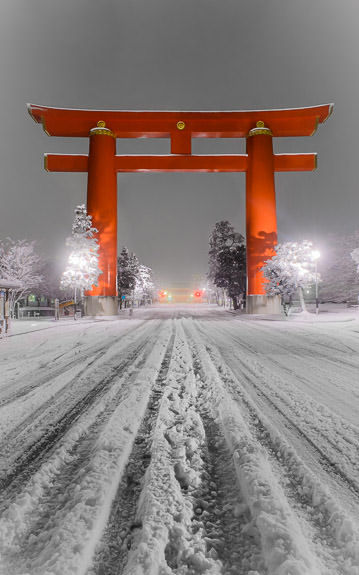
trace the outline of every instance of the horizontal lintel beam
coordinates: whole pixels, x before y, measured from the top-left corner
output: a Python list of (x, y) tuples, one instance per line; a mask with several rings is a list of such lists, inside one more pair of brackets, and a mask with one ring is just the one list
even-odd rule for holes
[(88, 155), (52, 154), (45, 154), (44, 159), (44, 166), (46, 171), (53, 172), (88, 172)]
[(247, 168), (247, 155), (193, 155), (141, 156), (129, 155), (127, 156), (116, 156), (115, 163), (117, 172), (244, 172)]
[(180, 128), (183, 132), (182, 139), (188, 131), (188, 137), (203, 138), (239, 138), (246, 137), (251, 128), (255, 127), (257, 121), (261, 120), (272, 132), (275, 137), (295, 137), (312, 135), (318, 124), (323, 123), (331, 113), (333, 105), (329, 104), (305, 108), (269, 110), (233, 111), (214, 112), (196, 111), (153, 111), (89, 110), (54, 108), (29, 104), (28, 109), (33, 119), (37, 122), (42, 124), (47, 134), (52, 136), (73, 137), (89, 137), (90, 130), (96, 126), (98, 121), (104, 121), (117, 138), (169, 138), (176, 134)]
[[(163, 156), (157, 155), (124, 155), (115, 157), (115, 168), (117, 172), (235, 172), (246, 172), (248, 155), (167, 155)], [(88, 172), (88, 155), (74, 155), (46, 154), (45, 159), (45, 169), (50, 172)], [(313, 171), (316, 167), (316, 154), (276, 154), (274, 158), (274, 171), (278, 172), (289, 171)]]
[[(247, 155), (221, 155), (217, 156), (171, 155), (162, 156), (158, 155), (125, 155), (115, 157), (115, 168), (117, 172), (242, 172), (246, 171), (247, 165)], [(88, 155), (73, 155), (47, 154), (45, 157), (45, 169), (50, 172), (88, 172)]]
[(317, 167), (317, 154), (313, 153), (309, 153), (305, 154), (274, 154), (274, 172), (300, 171), (314, 171)]

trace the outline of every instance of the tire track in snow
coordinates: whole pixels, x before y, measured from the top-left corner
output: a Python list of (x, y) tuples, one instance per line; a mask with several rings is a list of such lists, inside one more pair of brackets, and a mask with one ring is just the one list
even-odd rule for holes
[[(302, 526), (302, 530), (313, 543), (317, 555), (325, 566), (323, 568), (328, 575), (350, 575), (359, 571), (359, 534), (355, 527), (352, 518), (347, 515), (325, 486), (321, 484), (304, 464), (293, 449), (269, 421), (260, 408), (248, 394), (242, 386), (239, 377), (242, 373), (235, 375), (221, 357), (219, 353), (209, 342), (208, 338), (204, 348), (224, 386), (235, 400), (240, 402), (241, 410), (244, 416), (253, 436), (266, 451), (268, 460), (282, 488), (291, 508), (296, 514)], [(302, 437), (302, 432), (298, 430)]]
[[(134, 361), (143, 357), (145, 349), (150, 345), (146, 332), (139, 340), (129, 345), (126, 349), (127, 357), (112, 368), (108, 374), (98, 382), (61, 415), (60, 419), (51, 424), (48, 429), (13, 462), (6, 474), (0, 478), (0, 487), (6, 497), (7, 490), (11, 484), (15, 482), (13, 489), (18, 492), (31, 475), (35, 473), (50, 454), (55, 446), (71, 427), (74, 423), (85, 411), (90, 410), (94, 402), (98, 402), (111, 386), (114, 378), (132, 365)], [(100, 360), (106, 346), (104, 346), (89, 365), (76, 375), (75, 380), (95, 362)], [(51, 397), (45, 406), (41, 406), (37, 415), (41, 416), (48, 405), (52, 405), (55, 398)], [(34, 420), (34, 414), (30, 414), (30, 421)], [(61, 396), (64, 392), (63, 388), (57, 395)], [(12, 438), (6, 437), (6, 443), (10, 442)], [(112, 347), (122, 338), (117, 338)], [(73, 380), (66, 385), (71, 386)]]
[[(64, 371), (69, 371), (80, 363), (85, 362), (90, 356), (94, 355), (84, 369), (85, 370), (97, 360), (109, 347), (114, 345), (128, 335), (132, 335), (143, 327), (143, 323), (125, 331), (119, 336), (109, 336), (104, 344), (99, 347), (98, 342), (91, 345), (85, 343), (81, 344), (82, 350), (73, 347), (57, 356), (51, 360), (51, 365), (61, 359), (61, 364), (52, 368), (47, 364), (41, 367), (46, 370), (46, 374), (39, 377), (38, 368), (33, 371), (26, 374), (26, 383), (24, 386), (24, 379), (22, 374), (18, 383), (13, 381), (9, 384), (1, 389), (2, 395), (7, 388), (11, 390), (12, 394), (3, 399), (0, 399), (0, 409), (5, 406), (27, 395), (37, 388), (53, 380), (59, 376), (64, 374)], [(69, 360), (68, 355), (75, 357)]]
[[(98, 524), (107, 505), (108, 490), (113, 491), (113, 483), (122, 471), (129, 454), (138, 426), (136, 417), (142, 410), (142, 396), (147, 396), (151, 378), (157, 374), (163, 353), (161, 348), (166, 347), (169, 337), (166, 327), (156, 334), (157, 342), (148, 339), (136, 358), (132, 357), (112, 374), (112, 387), (107, 388), (108, 394), (95, 404), (94, 414), (82, 412), (80, 420), (72, 426), (51, 460), (37, 472), (38, 477), (30, 487), (30, 481), (24, 492), (19, 494), (18, 503), (10, 506), (9, 512), (0, 523), (0, 536), (5, 564), (10, 565), (7, 571), (15, 574), (28, 570), (31, 575), (46, 572), (46, 568), (55, 573), (77, 574), (82, 572), (83, 561), (89, 552), (82, 549), (98, 531)], [(26, 494), (31, 491), (39, 501), (38, 508), (35, 501), (30, 502)], [(24, 517), (17, 518), (16, 504), (22, 514), (27, 513)], [(62, 554), (56, 551), (58, 545), (62, 545)], [(31, 506), (25, 512), (23, 502)], [(105, 485), (101, 475), (102, 471), (106, 476)], [(99, 497), (103, 501), (100, 508), (98, 501)], [(16, 525), (11, 524), (14, 516)]]
[[(144, 477), (135, 516), (137, 527), (131, 535), (131, 547), (126, 564), (120, 566), (119, 573), (126, 575), (137, 573), (145, 573), (151, 575), (178, 573), (204, 573), (219, 574), (219, 563), (206, 553), (206, 544), (200, 531), (193, 530), (194, 508), (194, 498), (190, 495), (200, 480), (200, 469), (204, 465), (199, 452), (204, 429), (196, 412), (193, 403), (196, 392), (195, 381), (190, 354), (181, 331), (180, 320), (175, 319), (176, 331), (173, 352), (167, 374), (167, 382), (157, 415), (156, 424), (153, 429), (151, 460)], [(105, 564), (102, 571), (107, 574)]]
[(211, 556), (220, 560), (223, 565), (223, 572), (227, 574), (246, 575), (251, 570), (256, 572), (260, 569), (262, 575), (267, 572), (262, 560), (260, 543), (258, 535), (255, 530), (251, 529), (248, 508), (244, 501), (236, 476), (232, 455), (228, 449), (223, 432), (213, 412), (213, 400), (216, 394), (207, 378), (206, 368), (201, 364), (200, 358), (196, 350), (196, 344), (186, 333), (191, 345), (194, 371), (196, 376), (198, 393), (196, 406), (203, 423), (206, 439), (203, 451), (203, 458), (205, 467), (202, 473), (202, 482), (198, 489), (191, 495), (196, 497), (195, 510), (197, 517), (195, 522), (197, 530), (202, 525), (207, 548)]
[[(316, 361), (319, 359), (326, 360), (331, 365), (337, 366), (338, 362), (352, 370), (357, 370), (359, 366), (358, 361), (354, 362), (349, 360), (344, 357), (338, 357), (338, 352), (342, 354), (342, 350), (338, 349), (338, 345), (334, 348), (326, 343), (324, 344), (317, 340), (316, 338), (315, 343), (316, 350), (314, 352), (312, 342), (308, 342), (308, 332), (301, 333), (297, 331), (296, 334), (297, 341), (295, 345), (295, 350), (302, 358), (306, 356)], [(278, 330), (276, 332), (276, 344), (273, 350), (273, 344), (271, 345), (272, 351), (276, 351), (280, 348), (283, 350), (290, 352), (293, 350), (293, 345), (288, 344), (291, 338), (285, 337), (288, 335)], [(267, 333), (268, 337), (266, 343), (270, 343), (271, 329), (269, 326), (252, 322), (249, 327), (255, 332)], [(351, 348), (347, 348), (353, 353), (353, 357), (357, 358), (357, 351)], [(312, 323), (310, 327), (318, 328), (320, 327)], [(317, 348), (322, 348), (321, 353)], [(246, 326), (248, 330), (248, 322)]]
[[(282, 399), (278, 396), (278, 391), (274, 394), (270, 395), (259, 382), (265, 378), (268, 368), (256, 358), (254, 367), (245, 357), (234, 352), (233, 356), (240, 367), (244, 385), (249, 393), (254, 390), (257, 397), (265, 402), (282, 420), (286, 429), (293, 432), (300, 439), (300, 443), (306, 442), (311, 452), (316, 453), (316, 459), (326, 472), (334, 474), (341, 486), (352, 494), (359, 495), (359, 484), (355, 467), (359, 465), (359, 459), (353, 460), (353, 454), (351, 453), (358, 444), (358, 437), (354, 429), (350, 433), (352, 426), (346, 424), (340, 439), (348, 446), (348, 454), (343, 451), (343, 443), (335, 442), (335, 435), (332, 440), (322, 429), (318, 428), (316, 414), (311, 417), (315, 426), (312, 431), (308, 419), (304, 422), (297, 419), (298, 423), (293, 419), (296, 415), (292, 410), (289, 396)], [(277, 365), (293, 377), (293, 371), (279, 363), (273, 358), (269, 358), (268, 363)], [(242, 348), (253, 354), (253, 347), (240, 340), (236, 340)], [(337, 433), (343, 423), (342, 419), (336, 414)], [(267, 389), (273, 377), (269, 372), (265, 382)], [(206, 336), (213, 346), (214, 340), (207, 332)], [(296, 375), (297, 378), (308, 383), (309, 379)], [(318, 404), (311, 397), (309, 406)], [(284, 404), (284, 408), (277, 404), (279, 400)], [(321, 438), (322, 446), (318, 445), (318, 438)], [(298, 401), (304, 402), (302, 398), (298, 398)], [(346, 464), (342, 465), (344, 457)], [(305, 413), (302, 408), (301, 415)], [(354, 469), (349, 473), (351, 467)], [(288, 413), (292, 412), (292, 417)]]
[(175, 334), (173, 333), (168, 344), (158, 375), (152, 389), (151, 394), (126, 467), (122, 477), (114, 500), (106, 527), (98, 544), (96, 552), (88, 575), (119, 575), (123, 571), (132, 542), (135, 531), (143, 526), (136, 519), (136, 514), (138, 501), (144, 476), (151, 459), (151, 451), (152, 433), (158, 414), (159, 406), (164, 390), (171, 357), (173, 351)]
[[(128, 341), (120, 336), (111, 339), (98, 350), (98, 346), (91, 346), (91, 351), (96, 352), (94, 357), (88, 359), (88, 352), (84, 353), (81, 361), (77, 359), (70, 363), (68, 369), (61, 367), (49, 376), (45, 376), (41, 382), (41, 387), (37, 385), (34, 392), (27, 395), (24, 401), (20, 401), (17, 406), (12, 404), (7, 408), (8, 414), (6, 412), (6, 408), (0, 409), (0, 415), (3, 421), (7, 419), (8, 431), (4, 433), (0, 449), (3, 459), (9, 451), (16, 450), (15, 441), (21, 442), (20, 451), (26, 449), (27, 438), (37, 433), (37, 424), (47, 418), (50, 426), (62, 418), (68, 408), (65, 403), (75, 404), (77, 400), (76, 394), (86, 393), (91, 385), (89, 378), (91, 374), (91, 368), (95, 369), (103, 360), (104, 355), (109, 362), (112, 349), (115, 349), (116, 353), (126, 351), (123, 346), (128, 346)], [(134, 335), (141, 338), (141, 331), (149, 332), (148, 325), (142, 324), (126, 335), (132, 340)], [(10, 419), (14, 411), (17, 415), (15, 422)], [(82, 384), (83, 390), (77, 388)], [(115, 348), (119, 344), (118, 350)]]
[(90, 570), (86, 575), (129, 575), (133, 573), (143, 573), (147, 575), (196, 573), (236, 575), (248, 575), (250, 569), (261, 567), (261, 575), (267, 574), (261, 558), (261, 550), (253, 530), (246, 529), (249, 519), (241, 497), (231, 454), (226, 447), (224, 435), (218, 424), (213, 408), (212, 388), (208, 390), (205, 374), (193, 349), (195, 343), (188, 339), (182, 328), (182, 320), (176, 319), (177, 331), (173, 353), (167, 375), (167, 384), (159, 409), (153, 436), (151, 459), (142, 483), (137, 508), (133, 510), (131, 518), (133, 529), (131, 534), (123, 532), (122, 546), (130, 540), (131, 546), (126, 564), (121, 563), (118, 570), (109, 568), (105, 559), (97, 570)]

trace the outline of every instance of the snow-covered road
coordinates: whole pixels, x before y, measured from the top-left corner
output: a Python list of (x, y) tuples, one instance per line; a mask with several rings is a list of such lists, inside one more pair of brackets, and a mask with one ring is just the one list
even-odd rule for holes
[(18, 324), (11, 337), (0, 341), (0, 575), (188, 575), (192, 574), (259, 575), (359, 575), (359, 322), (355, 314), (335, 314), (305, 321), (269, 321), (233, 315), (214, 306), (164, 306), (136, 313), (134, 318), (38, 324), (29, 332)]

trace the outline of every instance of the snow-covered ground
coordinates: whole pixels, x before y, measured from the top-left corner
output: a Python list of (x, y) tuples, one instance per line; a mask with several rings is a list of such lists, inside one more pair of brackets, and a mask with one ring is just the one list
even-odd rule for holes
[(192, 574), (253, 575), (359, 575), (359, 311), (332, 307), (318, 315), (297, 315), (286, 319), (251, 317), (205, 305), (182, 307), (164, 305), (111, 318), (54, 321), (48, 320), (13, 322), (9, 337), (0, 340), (0, 575), (188, 575)]

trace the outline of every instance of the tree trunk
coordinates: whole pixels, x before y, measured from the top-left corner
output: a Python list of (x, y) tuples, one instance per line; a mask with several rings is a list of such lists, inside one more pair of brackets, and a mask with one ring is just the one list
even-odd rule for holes
[(300, 302), (302, 309), (302, 311), (306, 311), (306, 307), (305, 303), (304, 298), (303, 288), (299, 287), (298, 290)]

